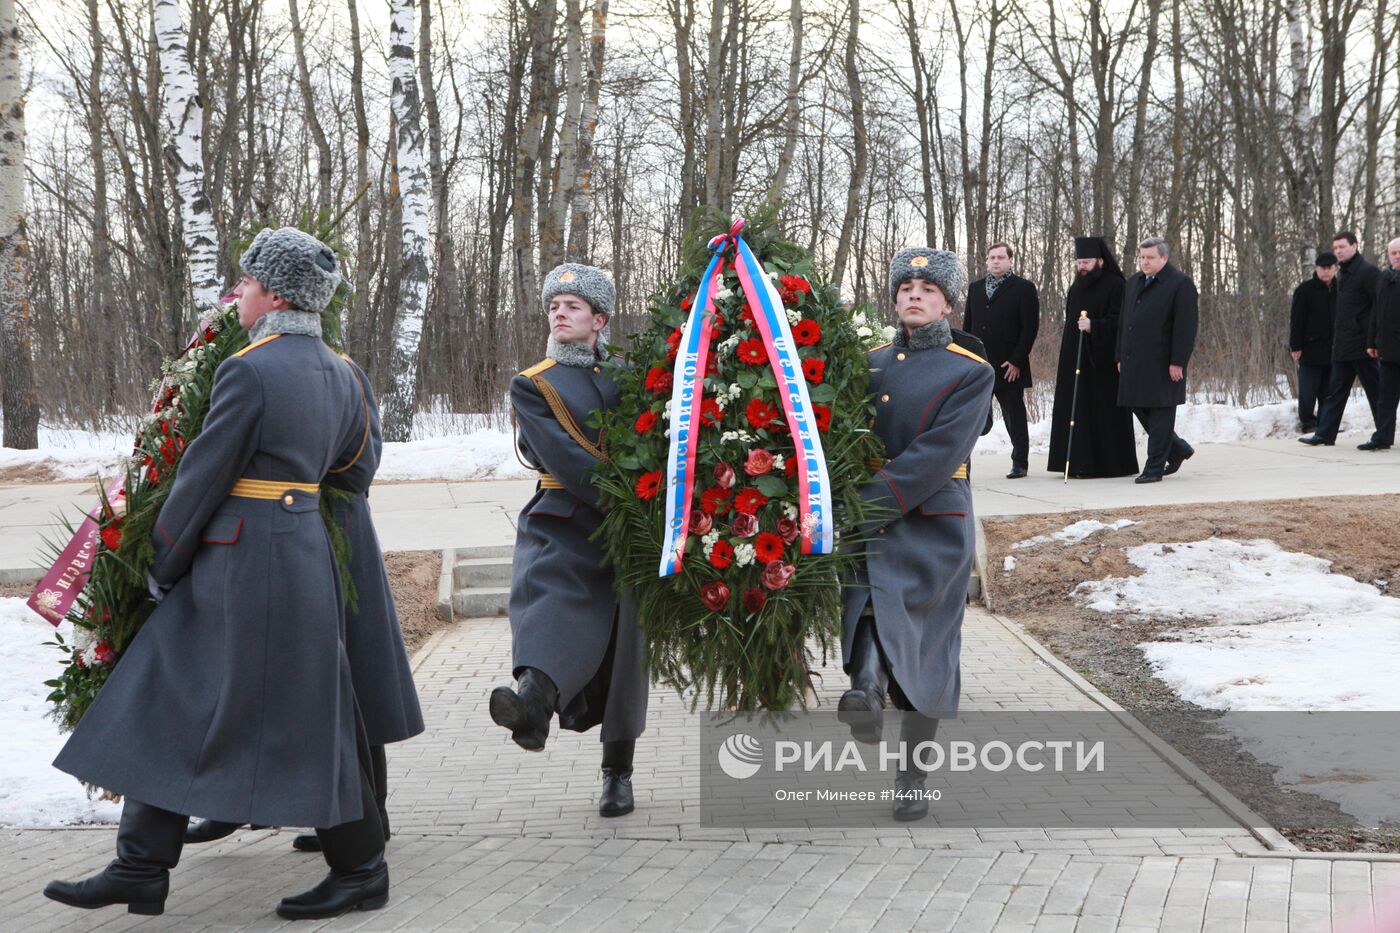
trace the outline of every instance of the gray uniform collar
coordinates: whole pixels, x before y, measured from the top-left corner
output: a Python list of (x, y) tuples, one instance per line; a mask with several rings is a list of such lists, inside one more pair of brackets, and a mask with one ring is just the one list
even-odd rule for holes
[(320, 315), (312, 312), (298, 310), (271, 311), (257, 320), (249, 331), (249, 339), (254, 342), (270, 335), (277, 334), (304, 335), (321, 339), (322, 329)]
[(934, 349), (946, 347), (952, 341), (951, 326), (946, 318), (941, 321), (931, 322), (916, 329), (911, 334), (907, 334), (904, 326), (898, 326), (893, 340), (894, 345), (915, 350)]
[(600, 358), (597, 354), (598, 342), (591, 346), (571, 343), (567, 344), (558, 342), (552, 334), (548, 339), (546, 356), (562, 365), (579, 368), (592, 368), (599, 362)]

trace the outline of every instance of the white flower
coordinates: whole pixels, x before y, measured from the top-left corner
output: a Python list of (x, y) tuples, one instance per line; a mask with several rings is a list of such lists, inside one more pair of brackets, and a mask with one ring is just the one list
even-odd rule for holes
[(789, 308), (785, 310), (787, 318), (790, 325), (795, 325), (803, 319), (800, 313), (794, 309)]
[(669, 399), (665, 405), (661, 414), (662, 420), (669, 421), (671, 420), (671, 411), (672, 403)]
[(714, 293), (715, 299), (720, 300), (726, 299), (732, 296), (733, 292), (727, 287), (722, 287)]
[(873, 335), (873, 331), (867, 326), (862, 324), (857, 327), (857, 333), (858, 337), (865, 338), (871, 337)]
[(773, 463), (773, 469), (776, 471), (782, 471), (785, 467), (785, 459), (783, 455), (775, 453)]
[(96, 644), (97, 639), (94, 630), (84, 625), (74, 624), (72, 627), (72, 641), (74, 646), (80, 650), (85, 652)]
[(893, 341), (896, 331), (895, 327), (891, 325), (888, 325), (883, 328), (883, 338), (888, 341)]
[(717, 529), (705, 534), (702, 538), (702, 548), (704, 556), (708, 559), (711, 555), (714, 547), (720, 537), (720, 533)]
[(783, 506), (786, 517), (792, 520), (796, 520), (799, 514), (799, 510), (796, 505), (790, 502), (786, 502)]
[(755, 549), (753, 544), (747, 543), (741, 543), (735, 546), (735, 563), (740, 567), (744, 567), (753, 563), (755, 559)]
[(866, 326), (867, 320), (864, 312), (859, 312), (852, 316), (852, 321), (858, 328)]

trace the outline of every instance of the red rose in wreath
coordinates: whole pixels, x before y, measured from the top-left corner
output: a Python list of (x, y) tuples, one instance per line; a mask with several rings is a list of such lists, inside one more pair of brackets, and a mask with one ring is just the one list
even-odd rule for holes
[(821, 327), (815, 320), (805, 319), (798, 322), (791, 330), (796, 344), (803, 346), (809, 346), (817, 344), (821, 338)]
[(739, 492), (734, 501), (734, 506), (737, 511), (751, 515), (768, 502), (767, 497), (754, 488), (745, 488)]
[(766, 603), (767, 596), (762, 589), (756, 586), (746, 591), (743, 597), (743, 605), (746, 611), (752, 614), (756, 614), (760, 612)]
[(759, 476), (770, 472), (775, 461), (773, 454), (766, 450), (757, 449), (750, 451), (743, 468), (749, 476)]
[(763, 585), (770, 590), (777, 590), (785, 588), (795, 574), (796, 569), (794, 565), (784, 563), (778, 559), (767, 564), (760, 578)]
[(729, 600), (730, 590), (723, 582), (713, 581), (702, 585), (700, 592), (700, 599), (705, 606), (713, 611), (721, 611)]
[(115, 662), (115, 653), (110, 643), (104, 640), (97, 643), (93, 650), (94, 658), (99, 664), (109, 665)]
[(119, 548), (122, 536), (121, 529), (119, 523), (114, 523), (102, 529), (100, 533), (101, 538), (104, 545), (109, 551), (115, 551)]
[(637, 497), (644, 501), (649, 501), (657, 495), (662, 483), (662, 472), (658, 470), (653, 470), (642, 475), (636, 483), (635, 490)]

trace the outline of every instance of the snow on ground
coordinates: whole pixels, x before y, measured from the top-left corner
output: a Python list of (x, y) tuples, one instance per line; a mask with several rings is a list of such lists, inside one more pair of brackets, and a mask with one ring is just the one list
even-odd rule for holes
[(1263, 715), (1255, 711), (1400, 711), (1400, 679), (1394, 675), (1400, 654), (1400, 599), (1381, 594), (1375, 587), (1330, 571), (1330, 562), (1307, 554), (1285, 551), (1272, 541), (1210, 539), (1193, 543), (1147, 544), (1125, 549), (1130, 563), (1144, 571), (1141, 575), (1082, 583), (1074, 591), (1083, 604), (1098, 611), (1207, 622), (1173, 633), (1179, 640), (1152, 642), (1140, 646), (1156, 674), (1184, 699), (1207, 708), (1232, 712), (1223, 724), (1260, 758), (1280, 766), (1279, 782), (1331, 799), (1366, 824), (1400, 817), (1400, 730), (1396, 714), (1310, 717)]
[[(22, 598), (0, 598), (0, 715), (0, 815), (0, 826), (46, 826), (118, 821), (121, 807), (114, 803), (88, 799), (84, 786), (72, 777), (53, 768), (51, 763), (65, 740), (48, 716), (49, 706), (45, 698), (50, 690), (42, 682), (59, 674), (61, 654), (54, 648), (42, 643), (52, 638), (53, 628), (26, 607)], [(71, 626), (64, 624), (64, 637), (69, 638)]]
[(1093, 519), (1087, 519), (1076, 522), (1048, 535), (1038, 535), (1011, 545), (1013, 550), (1033, 547), (1054, 541), (1067, 545), (1076, 544), (1101, 531), (1115, 531), (1138, 523), (1134, 520), (1122, 519), (1107, 524)]

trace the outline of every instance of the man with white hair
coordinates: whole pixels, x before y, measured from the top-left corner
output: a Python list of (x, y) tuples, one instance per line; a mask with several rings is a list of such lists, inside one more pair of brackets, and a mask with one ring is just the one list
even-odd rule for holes
[(1368, 335), (1368, 355), (1379, 362), (1379, 396), (1376, 415), (1376, 429), (1368, 449), (1386, 449), (1393, 445), (1398, 407), (1400, 403), (1400, 236), (1389, 242), (1387, 246), (1388, 267), (1380, 273), (1374, 308)]

